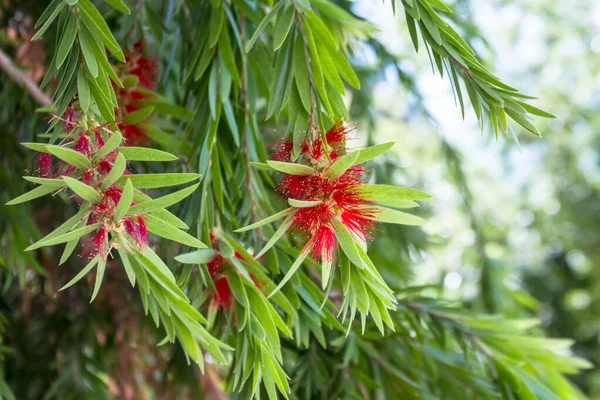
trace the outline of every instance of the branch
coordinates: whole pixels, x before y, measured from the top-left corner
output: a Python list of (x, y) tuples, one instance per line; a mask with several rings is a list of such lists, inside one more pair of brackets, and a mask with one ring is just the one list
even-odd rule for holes
[(7, 54), (0, 49), (0, 68), (16, 83), (20, 86), (25, 88), (31, 97), (39, 104), (43, 106), (51, 106), (53, 103), (52, 99), (39, 88), (36, 83), (31, 80), (25, 73), (17, 68)]

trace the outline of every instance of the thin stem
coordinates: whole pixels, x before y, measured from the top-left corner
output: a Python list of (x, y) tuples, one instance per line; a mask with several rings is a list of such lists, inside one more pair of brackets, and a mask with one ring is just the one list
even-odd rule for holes
[(40, 89), (34, 81), (27, 75), (16, 67), (8, 55), (0, 49), (0, 68), (16, 83), (20, 86), (25, 88), (32, 98), (39, 104), (43, 106), (51, 106), (53, 103), (52, 99)]

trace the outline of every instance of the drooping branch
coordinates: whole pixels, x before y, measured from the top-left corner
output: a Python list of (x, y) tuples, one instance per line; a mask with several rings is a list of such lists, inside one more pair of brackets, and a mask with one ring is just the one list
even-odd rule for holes
[(12, 80), (20, 86), (24, 87), (31, 97), (39, 104), (43, 106), (49, 106), (53, 104), (52, 99), (38, 87), (36, 83), (32, 80), (22, 71), (16, 67), (8, 55), (0, 49), (0, 67), (10, 78)]

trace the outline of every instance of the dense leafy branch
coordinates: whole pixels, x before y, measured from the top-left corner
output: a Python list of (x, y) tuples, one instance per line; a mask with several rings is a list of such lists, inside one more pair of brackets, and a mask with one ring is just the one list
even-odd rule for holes
[[(104, 0), (107, 5), (126, 15), (106, 20), (91, 0), (53, 0), (38, 20), (37, 40), (56, 26), (55, 50), (42, 86), (54, 84), (54, 116), (43, 142), (24, 143), (25, 147), (38, 153), (34, 175), (25, 178), (36, 187), (6, 204), (19, 204), (51, 194), (79, 207), (75, 215), (26, 249), (30, 251), (60, 244), (66, 245), (58, 264), (66, 263), (81, 240), (87, 264), (61, 289), (71, 291), (95, 268), (96, 276), (91, 295), (96, 301), (105, 289), (111, 256), (120, 259), (118, 273), (139, 289), (143, 312), (149, 315), (166, 342), (178, 341), (182, 360), (204, 366), (204, 353), (224, 377), (226, 389), (244, 398), (276, 397), (357, 397), (458, 398), (466, 392), (469, 398), (552, 398), (551, 393), (580, 396), (561, 375), (589, 366), (578, 358), (560, 354), (570, 344), (527, 334), (531, 323), (468, 315), (449, 309), (443, 301), (406, 297), (401, 290), (407, 285), (398, 278), (398, 260), (368, 249), (377, 223), (395, 224), (389, 247), (394, 248), (411, 226), (425, 222), (421, 217), (403, 211), (430, 197), (422, 191), (368, 181), (366, 165), (392, 148), (391, 142), (358, 149), (350, 144), (355, 126), (344, 121), (349, 117), (346, 84), (358, 92), (362, 84), (352, 62), (353, 41), (374, 43), (372, 26), (337, 4), (324, 0), (283, 0), (275, 2), (185, 0), (156, 6), (167, 13), (163, 21), (150, 1), (130, 9), (122, 0)], [(487, 112), (496, 131), (509, 131), (507, 116), (537, 134), (527, 119), (529, 115), (551, 116), (519, 100), (525, 97), (490, 74), (463, 39), (437, 13), (451, 11), (439, 0), (403, 0), (411, 36), (418, 49), (418, 31), (441, 74), (446, 69), (463, 108), (460, 77), (479, 119)], [(94, 374), (97, 359), (84, 352), (72, 349), (60, 365), (62, 371), (82, 366), (84, 378), (99, 396), (106, 396), (107, 383)], [(146, 35), (172, 51), (153, 58), (146, 53), (145, 40), (136, 41), (132, 50), (122, 50), (110, 27), (121, 23), (119, 42)], [(62, 378), (48, 393), (60, 393), (68, 378)], [(157, 83), (158, 62), (166, 64), (163, 81)], [(167, 194), (165, 188), (191, 183), (188, 187)], [(164, 97), (157, 93), (164, 81), (171, 83)], [(280, 130), (284, 138), (269, 137), (272, 127)], [(148, 23), (147, 33), (138, 16)], [(149, 233), (166, 240), (149, 239)]]
[[(540, 136), (539, 130), (530, 122), (530, 116), (539, 116), (547, 118), (554, 118), (554, 116), (527, 103), (526, 100), (535, 98), (527, 95), (520, 94), (517, 89), (507, 85), (491, 74), (478, 59), (476, 54), (472, 49), (440, 15), (440, 13), (452, 13), (451, 9), (440, 0), (402, 0), (401, 3), (404, 8), (408, 28), (415, 50), (419, 49), (419, 35), (428, 53), (433, 69), (437, 68), (442, 77), (445, 69), (452, 84), (453, 91), (460, 104), (461, 110), (464, 118), (464, 93), (459, 80), (460, 78), (466, 91), (478, 120), (483, 121), (484, 115), (489, 117), (496, 135), (501, 131), (507, 133), (511, 130), (507, 119), (510, 118), (529, 131), (534, 134)], [(396, 1), (392, 0), (392, 5), (395, 11)]]

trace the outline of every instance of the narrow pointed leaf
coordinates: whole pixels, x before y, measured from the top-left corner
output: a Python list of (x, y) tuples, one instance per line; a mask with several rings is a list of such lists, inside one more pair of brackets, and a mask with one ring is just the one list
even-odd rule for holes
[(148, 231), (161, 237), (175, 241), (192, 247), (201, 248), (207, 248), (207, 246), (198, 239), (159, 219), (151, 215), (145, 215), (143, 218), (147, 226)]
[(75, 179), (64, 176), (63, 179), (68, 187), (80, 197), (94, 204), (99, 203), (102, 199), (100, 194), (96, 190), (89, 186)]
[(75, 277), (70, 281), (58, 290), (63, 291), (71, 286), (76, 283), (88, 273), (99, 261), (101, 259), (100, 256), (96, 255)]

